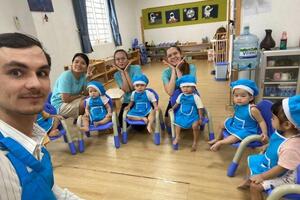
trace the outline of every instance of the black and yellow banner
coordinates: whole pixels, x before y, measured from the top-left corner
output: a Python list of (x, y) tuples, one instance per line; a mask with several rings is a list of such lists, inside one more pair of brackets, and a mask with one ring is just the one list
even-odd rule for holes
[(227, 4), (227, 0), (208, 0), (204, 1), (201, 1), (189, 3), (182, 4), (178, 4), (166, 6), (158, 7), (143, 9), (142, 12), (144, 27), (145, 29), (160, 28), (178, 26), (189, 25), (194, 24), (209, 23), (213, 22), (226, 21)]

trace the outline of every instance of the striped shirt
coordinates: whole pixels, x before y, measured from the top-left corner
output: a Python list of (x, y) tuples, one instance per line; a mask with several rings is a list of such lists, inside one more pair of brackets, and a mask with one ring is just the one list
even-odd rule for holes
[[(15, 170), (9, 159), (8, 159), (6, 155), (9, 152), (0, 149), (0, 200), (21, 200), (22, 189), (20, 185), (19, 179)], [(41, 149), (43, 141), (45, 134), (44, 130), (38, 126), (39, 125), (34, 124), (33, 131), (33, 138), (28, 137), (22, 133), (6, 123), (0, 120), (0, 130), (1, 134), (5, 137), (9, 137), (13, 139), (20, 144), (37, 159), (41, 160), (43, 156)], [(54, 184), (52, 190), (54, 194), (58, 200), (79, 200), (81, 199), (66, 189), (62, 189)], [(30, 168), (27, 169), (30, 171)]]

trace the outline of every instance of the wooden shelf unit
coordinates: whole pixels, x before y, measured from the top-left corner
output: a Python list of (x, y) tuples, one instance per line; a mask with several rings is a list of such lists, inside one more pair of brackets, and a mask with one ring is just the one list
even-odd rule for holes
[[(207, 58), (207, 49), (210, 49), (211, 47), (211, 43), (197, 43), (191, 42), (193, 43), (189, 43), (178, 45), (177, 46), (181, 49), (183, 56), (187, 56), (195, 58)], [(148, 55), (151, 59), (152, 60), (159, 60), (163, 59), (166, 55), (166, 52), (169, 47), (170, 49), (170, 46), (149, 46), (151, 47), (147, 47), (147, 51)]]

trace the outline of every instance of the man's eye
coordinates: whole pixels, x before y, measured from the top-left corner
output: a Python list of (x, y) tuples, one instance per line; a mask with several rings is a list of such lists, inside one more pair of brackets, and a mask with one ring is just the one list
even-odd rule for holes
[(49, 72), (47, 71), (41, 71), (36, 74), (40, 77), (48, 77), (49, 76)]
[(16, 70), (12, 70), (8, 73), (11, 75), (15, 77), (20, 77), (22, 75), (22, 71), (20, 70), (14, 69)]

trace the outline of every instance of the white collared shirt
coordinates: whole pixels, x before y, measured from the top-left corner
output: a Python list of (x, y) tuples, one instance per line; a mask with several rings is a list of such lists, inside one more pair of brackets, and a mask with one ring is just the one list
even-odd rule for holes
[[(21, 198), (22, 189), (20, 185), (19, 179), (17, 175), (14, 167), (9, 160), (6, 155), (7, 151), (0, 150), (0, 200), (20, 200)], [(27, 136), (1, 120), (0, 121), (0, 130), (1, 134), (5, 137), (9, 137), (13, 139), (20, 144), (29, 152), (39, 160), (43, 158), (43, 154), (41, 151), (43, 140), (45, 135), (45, 131), (41, 128), (38, 125), (34, 124), (33, 131), (33, 137), (31, 138)], [(81, 199), (66, 189), (62, 189), (54, 184), (52, 190), (58, 200), (79, 200)]]

